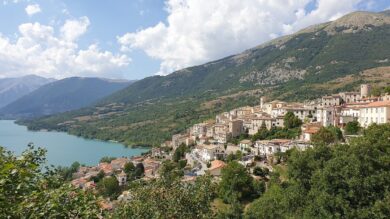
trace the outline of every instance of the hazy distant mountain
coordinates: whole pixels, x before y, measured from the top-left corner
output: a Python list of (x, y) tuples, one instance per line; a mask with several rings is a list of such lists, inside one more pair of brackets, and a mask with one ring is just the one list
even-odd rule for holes
[(87, 78), (73, 77), (56, 81), (45, 85), (0, 109), (0, 116), (9, 118), (18, 117), (31, 117), (45, 115), (49, 115), (54, 113), (63, 112), (88, 106), (94, 103), (98, 100), (129, 85), (132, 82), (121, 80), (115, 80), (96, 78)]
[(28, 75), (23, 77), (15, 78), (6, 78), (0, 79), (0, 108), (12, 102), (29, 93), (46, 84), (54, 81), (54, 79), (49, 79), (41, 77), (34, 75)]

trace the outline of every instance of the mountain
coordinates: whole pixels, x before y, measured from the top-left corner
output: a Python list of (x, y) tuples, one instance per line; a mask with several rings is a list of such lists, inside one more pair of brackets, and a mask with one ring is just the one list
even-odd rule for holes
[(54, 81), (54, 79), (49, 79), (41, 77), (34, 75), (28, 75), (23, 77), (15, 78), (6, 78), (0, 79), (0, 108), (8, 104), (29, 93), (46, 84)]
[(97, 78), (88, 78), (72, 77), (50, 83), (43, 86), (0, 109), (0, 114), (3, 117), (32, 117), (52, 114), (81, 108), (93, 104), (98, 100), (119, 90), (122, 89), (131, 83), (130, 81), (113, 80)]
[(279, 38), (245, 51), (240, 54), (231, 56), (209, 63), (180, 70), (167, 76), (154, 76), (138, 81), (100, 101), (95, 107), (30, 121), (21, 121), (31, 129), (47, 128), (66, 131), (73, 134), (106, 140), (113, 139), (129, 144), (145, 144), (154, 145), (169, 139), (172, 134), (183, 131), (194, 123), (212, 118), (217, 113), (240, 106), (257, 104), (260, 96), (266, 95), (270, 98), (292, 101), (317, 98), (323, 95), (342, 90), (352, 90), (357, 88), (360, 83), (365, 82), (383, 86), (390, 84), (390, 77), (377, 75), (377, 72), (388, 72), (390, 64), (390, 12), (386, 11), (381, 13), (355, 12), (334, 21), (312, 26), (293, 34)]

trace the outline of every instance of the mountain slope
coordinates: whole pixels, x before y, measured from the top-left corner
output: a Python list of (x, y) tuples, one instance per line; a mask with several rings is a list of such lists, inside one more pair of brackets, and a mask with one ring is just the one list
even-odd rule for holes
[[(292, 35), (282, 37), (239, 54), (216, 61), (184, 69), (173, 73), (167, 76), (155, 76), (143, 79), (104, 99), (95, 107), (32, 121), (25, 121), (30, 129), (48, 128), (66, 131), (83, 136), (104, 139), (114, 139), (130, 144), (157, 144), (170, 138), (171, 134), (181, 132), (192, 124), (212, 117), (217, 113), (239, 106), (256, 104), (259, 97), (263, 95), (284, 100), (294, 100), (313, 99), (325, 94), (344, 89), (349, 90), (356, 88), (358, 84), (366, 80), (365, 75), (360, 73), (368, 69), (390, 66), (390, 17), (388, 12), (377, 13), (359, 12), (354, 12), (335, 21), (309, 27)], [(320, 85), (349, 76), (358, 76), (359, 80), (352, 80), (348, 83), (338, 87)], [(119, 110), (110, 106), (120, 104)], [(102, 106), (106, 111), (101, 111)]]
[(84, 78), (75, 77), (71, 78), (68, 78), (50, 83), (41, 87), (29, 94), (11, 103), (0, 110), (0, 114), (10, 117), (29, 117), (45, 115), (49, 115), (55, 113), (63, 112), (80, 108), (85, 107), (108, 95), (109, 95), (129, 85), (129, 82), (125, 81), (115, 81), (97, 78)]
[(12, 102), (29, 93), (46, 84), (54, 81), (54, 79), (49, 79), (41, 77), (34, 75), (29, 75), (18, 78), (6, 78), (0, 79), (0, 108)]

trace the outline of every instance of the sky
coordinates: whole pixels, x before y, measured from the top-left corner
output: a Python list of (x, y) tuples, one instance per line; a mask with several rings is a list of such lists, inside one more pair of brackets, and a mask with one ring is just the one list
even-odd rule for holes
[(74, 76), (115, 78), (122, 79), (140, 79), (157, 74), (166, 75), (183, 68), (201, 64), (238, 53), (280, 36), (293, 33), (310, 25), (334, 20), (350, 12), (360, 10), (377, 12), (390, 9), (390, 0), (111, 0), (0, 0), (0, 78), (9, 77), (18, 77), (31, 74), (58, 79)]

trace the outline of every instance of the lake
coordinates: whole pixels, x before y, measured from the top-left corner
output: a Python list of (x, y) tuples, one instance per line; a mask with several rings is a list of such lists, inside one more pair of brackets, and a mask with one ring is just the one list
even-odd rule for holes
[(58, 132), (30, 131), (24, 126), (20, 126), (9, 120), (0, 120), (0, 145), (18, 154), (25, 150), (31, 141), (37, 147), (42, 147), (47, 149), (47, 158), (48, 164), (66, 166), (70, 166), (75, 161), (88, 165), (96, 165), (102, 157), (106, 156), (115, 157), (127, 157), (140, 155), (140, 154), (149, 150), (145, 148), (128, 148), (119, 143), (99, 141), (100, 140), (90, 140), (70, 135), (66, 133)]

